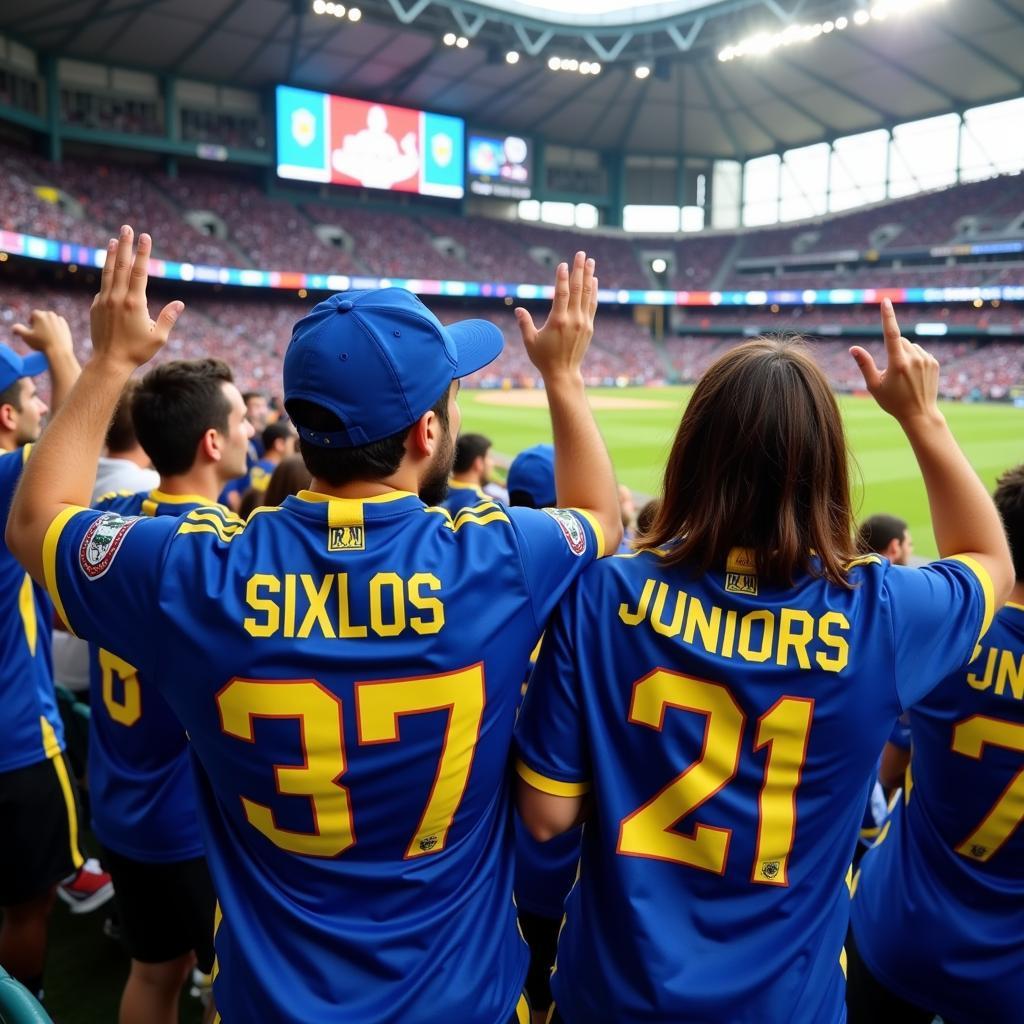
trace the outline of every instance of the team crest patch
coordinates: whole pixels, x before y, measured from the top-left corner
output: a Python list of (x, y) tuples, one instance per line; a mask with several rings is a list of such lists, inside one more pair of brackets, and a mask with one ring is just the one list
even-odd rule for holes
[(84, 537), (80, 546), (79, 559), (80, 568), (88, 579), (93, 580), (100, 578), (107, 572), (128, 532), (142, 517), (126, 517), (112, 513), (106, 513), (95, 520)]
[(329, 551), (365, 550), (365, 535), (364, 526), (358, 525), (350, 525), (346, 526), (329, 527), (328, 547)]
[(726, 591), (755, 597), (758, 593), (758, 581), (756, 573), (756, 558), (754, 552), (749, 549), (741, 548), (734, 548), (728, 553), (726, 568), (725, 587)]
[(567, 510), (554, 508), (546, 508), (542, 510), (557, 522), (573, 555), (580, 556), (585, 552), (587, 544), (586, 534), (577, 517)]

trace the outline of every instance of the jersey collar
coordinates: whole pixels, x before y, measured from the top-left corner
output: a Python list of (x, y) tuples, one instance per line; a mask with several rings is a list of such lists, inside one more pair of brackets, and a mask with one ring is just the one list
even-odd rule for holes
[(197, 504), (203, 506), (213, 506), (217, 504), (216, 499), (193, 494), (169, 494), (157, 488), (152, 491), (146, 496), (151, 500), (160, 504)]

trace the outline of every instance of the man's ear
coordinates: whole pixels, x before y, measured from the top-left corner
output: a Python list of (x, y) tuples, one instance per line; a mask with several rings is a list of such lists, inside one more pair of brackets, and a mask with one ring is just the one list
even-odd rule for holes
[(883, 557), (884, 557), (891, 561), (899, 556), (901, 549), (901, 540), (898, 538), (893, 538), (882, 553)]
[(415, 458), (432, 457), (440, 438), (440, 425), (437, 417), (433, 410), (428, 410), (410, 429), (406, 443), (406, 451)]
[(219, 433), (213, 428), (208, 428), (200, 439), (197, 451), (197, 456), (208, 462), (219, 462), (222, 457), (222, 439)]
[(7, 431), (12, 431), (16, 429), (18, 413), (14, 406), (8, 403), (0, 404), (0, 429)]

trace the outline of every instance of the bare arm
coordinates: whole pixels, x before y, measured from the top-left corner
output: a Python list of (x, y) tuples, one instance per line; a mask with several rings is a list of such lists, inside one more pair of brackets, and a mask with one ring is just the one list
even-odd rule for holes
[(870, 354), (860, 347), (850, 349), (864, 377), (866, 386), (881, 407), (898, 421), (911, 444), (926, 486), (937, 546), (941, 557), (968, 556), (978, 562), (991, 576), (996, 606), (1002, 606), (1014, 584), (1014, 571), (1001, 519), (988, 493), (955, 440), (937, 403), (939, 364), (926, 350), (902, 337), (891, 302), (885, 298), (880, 309), (888, 363), (886, 370), (879, 371)]
[(94, 353), (27, 463), (8, 518), (6, 540), (12, 553), (38, 582), (43, 580), (43, 542), (51, 522), (67, 508), (88, 506), (95, 481), (95, 473), (108, 424), (131, 372), (151, 358), (163, 345), (184, 305), (179, 302), (168, 303), (155, 322), (149, 319), (146, 301), (147, 270), (151, 241), (147, 234), (140, 237), (137, 258), (132, 258), (133, 232), (124, 227), (119, 240), (109, 243), (99, 291), (91, 309), (91, 322)]
[(545, 842), (569, 830), (582, 822), (586, 816), (586, 796), (565, 797), (549, 794), (536, 789), (522, 779), (517, 779), (517, 805), (521, 819), (533, 838), (540, 842)]
[(63, 404), (80, 374), (81, 369), (74, 353), (73, 341), (70, 328), (65, 318), (52, 311), (32, 310), (28, 324), (15, 324), (11, 331), (34, 350), (43, 353), (47, 358), (51, 385), (51, 414), (55, 413)]
[(582, 252), (577, 252), (571, 272), (566, 264), (560, 264), (556, 272), (555, 294), (549, 316), (539, 332), (526, 309), (516, 308), (516, 317), (529, 357), (540, 373), (545, 384), (553, 429), (557, 502), (560, 506), (580, 508), (591, 513), (600, 525), (604, 534), (606, 553), (614, 552), (621, 540), (622, 530), (616, 481), (611, 461), (586, 397), (581, 367), (593, 333), (597, 301), (598, 280), (594, 275), (595, 263)]

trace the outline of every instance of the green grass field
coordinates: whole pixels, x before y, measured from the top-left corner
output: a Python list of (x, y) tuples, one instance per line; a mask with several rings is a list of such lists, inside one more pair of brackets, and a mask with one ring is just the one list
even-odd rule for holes
[[(907, 519), (918, 555), (928, 558), (937, 556), (925, 493), (913, 455), (897, 424), (868, 398), (844, 397), (840, 398), (854, 460), (855, 510), (858, 518), (877, 512), (889, 512)], [(691, 390), (683, 386), (658, 389), (639, 388), (591, 391), (591, 395), (665, 403), (665, 407), (630, 409), (596, 409), (596, 414), (621, 481), (640, 493), (653, 496), (659, 492), (663, 466), (674, 431)], [(943, 411), (966, 454), (986, 484), (991, 487), (1000, 471), (1024, 459), (1024, 446), (1020, 442), (1024, 412), (1007, 405), (943, 403)], [(510, 456), (530, 445), (551, 440), (547, 409), (488, 404), (488, 392), (467, 389), (460, 394), (464, 430), (484, 433), (494, 441), (495, 451)]]

